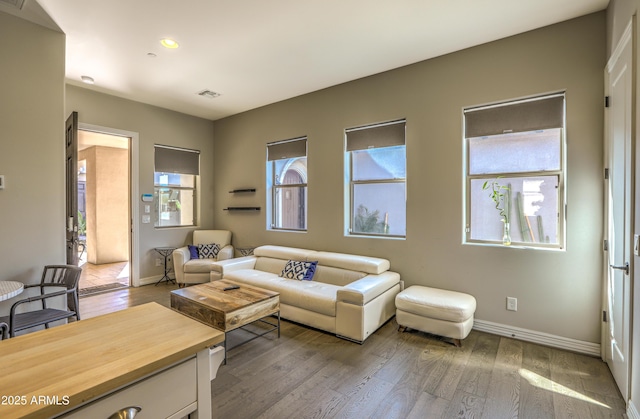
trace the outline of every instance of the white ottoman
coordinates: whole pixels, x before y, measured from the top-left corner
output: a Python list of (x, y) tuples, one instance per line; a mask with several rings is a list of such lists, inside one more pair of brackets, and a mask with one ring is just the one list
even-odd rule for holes
[(472, 329), (476, 304), (475, 298), (469, 294), (421, 286), (413, 285), (396, 295), (396, 318), (401, 330), (410, 328), (436, 335), (452, 338), (455, 345), (461, 347), (461, 339), (466, 338)]

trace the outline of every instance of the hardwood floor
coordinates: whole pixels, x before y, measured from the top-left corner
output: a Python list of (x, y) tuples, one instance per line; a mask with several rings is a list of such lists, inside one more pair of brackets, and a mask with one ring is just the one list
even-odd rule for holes
[(80, 311), (82, 319), (89, 318), (99, 315), (124, 309), (134, 306), (150, 302), (156, 302), (166, 307), (170, 307), (170, 290), (177, 289), (177, 285), (171, 284), (163, 283), (158, 285), (148, 285), (136, 288), (130, 288), (98, 294), (85, 296), (80, 296)]
[[(625, 406), (606, 364), (601, 359), (476, 331), (472, 331), (460, 349), (437, 337), (414, 331), (400, 333), (393, 318), (361, 345), (340, 339), (332, 335), (283, 320), (280, 340), (273, 333), (231, 350), (228, 354), (228, 364), (220, 367), (217, 378), (212, 382), (212, 398), (215, 418), (487, 418), (624, 418)], [(85, 297), (80, 300), (81, 312), (85, 318), (151, 301), (169, 306), (169, 291), (176, 286), (161, 284)], [(229, 346), (251, 335), (243, 330), (229, 334)]]

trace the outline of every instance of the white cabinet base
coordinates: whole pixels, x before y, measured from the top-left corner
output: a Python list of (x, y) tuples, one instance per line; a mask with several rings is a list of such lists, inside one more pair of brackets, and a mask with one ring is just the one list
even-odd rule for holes
[(225, 348), (222, 346), (216, 346), (209, 349), (210, 363), (210, 381), (216, 378), (218, 370), (220, 366), (224, 360), (225, 356)]

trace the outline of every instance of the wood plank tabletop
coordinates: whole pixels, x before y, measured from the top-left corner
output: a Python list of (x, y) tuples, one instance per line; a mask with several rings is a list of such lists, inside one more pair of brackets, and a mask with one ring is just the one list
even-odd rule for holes
[(149, 303), (112, 313), (0, 341), (0, 417), (4, 419), (15, 418), (47, 418), (63, 412), (195, 354), (224, 340), (224, 333), (201, 324), (156, 303)]
[[(171, 307), (183, 314), (210, 326), (226, 332), (230, 331), (272, 314), (279, 313), (279, 293), (264, 289), (228, 280), (220, 280), (202, 284), (171, 291)], [(236, 285), (241, 288), (225, 291), (224, 288)]]
[[(171, 293), (194, 301), (199, 301), (201, 304), (213, 307), (224, 313), (229, 313), (252, 304), (272, 298), (279, 295), (279, 293), (264, 289), (224, 279), (188, 287), (172, 291)], [(227, 287), (236, 285), (241, 287), (238, 289), (227, 291), (222, 291)]]

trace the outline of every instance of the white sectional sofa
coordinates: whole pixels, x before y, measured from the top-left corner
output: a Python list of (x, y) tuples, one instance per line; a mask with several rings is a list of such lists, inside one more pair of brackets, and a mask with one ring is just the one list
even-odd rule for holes
[[(256, 248), (253, 255), (213, 263), (211, 269), (211, 281), (226, 279), (275, 291), (280, 293), (281, 317), (329, 332), (341, 337), (361, 343), (395, 314), (395, 297), (403, 289), (403, 284), (398, 273), (389, 271), (390, 263), (387, 259), (278, 246), (269, 245)], [(284, 278), (280, 275), (289, 260), (300, 261), (318, 261), (313, 280), (301, 280)]]

